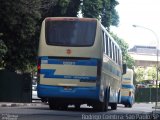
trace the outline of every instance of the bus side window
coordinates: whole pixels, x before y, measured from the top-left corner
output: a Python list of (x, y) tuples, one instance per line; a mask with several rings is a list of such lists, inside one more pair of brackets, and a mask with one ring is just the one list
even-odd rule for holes
[(118, 56), (117, 54), (118, 58), (118, 64), (120, 65), (121, 64), (120, 61), (120, 53), (118, 49)]
[(115, 61), (117, 64), (117, 47), (115, 45)]
[(103, 52), (106, 53), (106, 40), (104, 31), (102, 31), (103, 41)]
[(110, 50), (109, 55), (112, 60), (112, 42), (110, 38), (109, 40), (109, 48)]
[(112, 46), (113, 50), (113, 59), (115, 62), (115, 46), (113, 42), (112, 44), (113, 48)]
[(109, 55), (109, 48), (108, 41), (109, 37), (106, 35), (105, 34), (106, 42), (106, 54)]
[(120, 65), (122, 65), (122, 56), (123, 55), (119, 54), (120, 58)]
[(112, 60), (114, 60), (114, 44), (111, 40), (111, 48), (112, 46), (111, 50), (112, 48), (112, 54), (111, 52), (112, 56)]

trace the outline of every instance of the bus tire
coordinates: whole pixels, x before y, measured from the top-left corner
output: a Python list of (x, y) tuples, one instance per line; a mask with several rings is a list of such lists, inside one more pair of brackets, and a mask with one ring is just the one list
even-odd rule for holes
[(108, 95), (109, 91), (110, 90), (106, 91), (106, 94), (105, 94), (103, 102), (101, 102), (99, 101), (94, 107), (96, 111), (98, 111), (103, 112), (108, 111), (109, 99), (109, 93)]
[(41, 102), (46, 103), (48, 102), (47, 98), (41, 98)]
[(125, 107), (128, 107), (128, 104), (124, 104)]
[(75, 104), (75, 109), (78, 110), (80, 109), (80, 104)]
[(132, 108), (132, 104), (131, 103), (127, 105), (129, 106), (127, 107)]
[(52, 101), (52, 99), (49, 99), (48, 101), (49, 107), (52, 111), (54, 109), (54, 105)]
[(110, 103), (111, 109), (112, 110), (116, 110), (117, 108), (117, 103)]
[(67, 110), (68, 109), (68, 105), (66, 104), (63, 104), (59, 105), (58, 109), (63, 110)]
[(121, 103), (121, 92), (119, 90), (118, 95), (118, 103)]
[(97, 102), (95, 106), (94, 104), (94, 109), (99, 112), (103, 112), (106, 111), (105, 104), (105, 102), (98, 102), (98, 104)]
[(49, 99), (48, 104), (49, 102), (49, 107), (51, 110), (55, 110), (59, 109), (59, 104), (56, 104), (54, 100), (53, 99)]

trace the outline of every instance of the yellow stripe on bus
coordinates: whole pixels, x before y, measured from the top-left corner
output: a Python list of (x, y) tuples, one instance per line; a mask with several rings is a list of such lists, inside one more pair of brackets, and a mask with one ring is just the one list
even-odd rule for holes
[(80, 76), (97, 76), (97, 67), (95, 66), (86, 66), (70, 65), (59, 65), (45, 64), (41, 64), (41, 68), (44, 69), (51, 69), (56, 70), (54, 74), (57, 75), (72, 75), (77, 76), (75, 75)]
[(39, 76), (42, 78), (40, 82), (40, 84), (48, 85), (59, 86), (69, 86), (67, 85), (72, 86), (78, 86), (89, 87), (96, 86), (96, 82), (92, 83), (90, 82), (80, 82), (80, 80), (78, 79), (64, 79), (50, 78), (44, 78), (44, 75)]

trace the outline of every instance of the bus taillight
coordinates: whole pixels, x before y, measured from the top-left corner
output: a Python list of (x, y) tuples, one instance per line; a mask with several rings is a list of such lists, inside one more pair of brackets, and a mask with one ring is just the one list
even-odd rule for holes
[(37, 68), (37, 72), (38, 78), (40, 75), (41, 63), (41, 59), (39, 57), (38, 59)]

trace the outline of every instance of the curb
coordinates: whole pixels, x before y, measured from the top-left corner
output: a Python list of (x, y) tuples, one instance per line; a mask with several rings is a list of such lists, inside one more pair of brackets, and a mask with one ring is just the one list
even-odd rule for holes
[(156, 107), (151, 107), (154, 109), (160, 109), (160, 106)]

